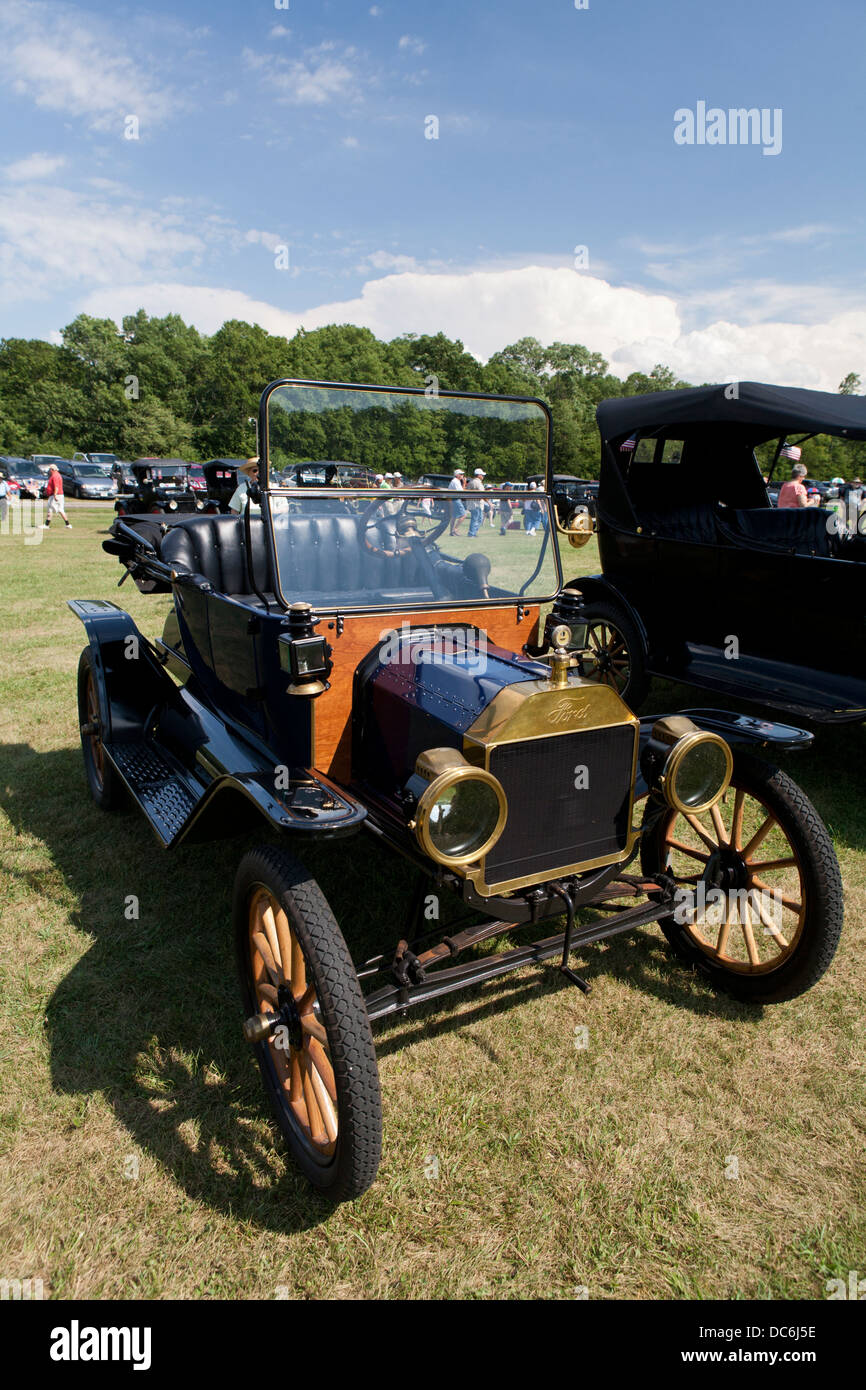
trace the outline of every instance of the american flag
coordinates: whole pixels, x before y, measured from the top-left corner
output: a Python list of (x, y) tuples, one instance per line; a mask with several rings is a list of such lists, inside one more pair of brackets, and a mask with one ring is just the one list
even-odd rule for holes
[(786, 458), (796, 462), (801, 459), (802, 449), (798, 446), (786, 444), (780, 451), (780, 457)]
[(634, 450), (637, 442), (636, 436), (632, 436), (625, 440), (620, 446), (620, 452), (629, 452)]

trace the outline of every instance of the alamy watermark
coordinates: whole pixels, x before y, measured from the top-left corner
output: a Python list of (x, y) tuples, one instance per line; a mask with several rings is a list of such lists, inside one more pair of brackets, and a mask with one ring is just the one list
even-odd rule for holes
[(695, 109), (679, 108), (674, 113), (674, 142), (680, 145), (761, 145), (763, 156), (775, 156), (782, 152), (782, 108), (732, 108), (708, 107), (706, 101), (699, 100)]
[(677, 925), (696, 925), (721, 928), (735, 909), (741, 922), (762, 923), (764, 931), (771, 934), (780, 932), (783, 920), (783, 899), (771, 890), (756, 890), (750, 887), (726, 890), (708, 885), (702, 880), (694, 887), (678, 887), (674, 895), (674, 920)]
[(387, 629), (380, 634), (381, 645), (379, 659), (383, 665), (423, 664), (446, 665), (459, 661), (476, 674), (484, 674), (487, 668), (487, 645), (486, 634), (478, 629), (466, 627), (442, 627), (414, 629), (408, 621), (404, 620), (400, 629)]

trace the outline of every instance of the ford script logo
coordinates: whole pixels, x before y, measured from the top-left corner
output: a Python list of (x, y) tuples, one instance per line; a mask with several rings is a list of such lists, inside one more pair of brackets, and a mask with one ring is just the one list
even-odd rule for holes
[(547, 717), (550, 724), (563, 724), (573, 719), (580, 720), (585, 716), (590, 705), (587, 700), (575, 701), (562, 699), (549, 710)]

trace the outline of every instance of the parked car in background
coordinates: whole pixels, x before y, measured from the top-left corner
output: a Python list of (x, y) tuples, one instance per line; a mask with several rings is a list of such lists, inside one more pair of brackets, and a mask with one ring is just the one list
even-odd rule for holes
[(585, 595), (596, 652), (592, 670), (633, 703), (641, 703), (651, 674), (717, 690), (739, 699), (819, 722), (857, 722), (866, 719), (866, 538), (855, 508), (841, 518), (830, 507), (773, 508), (755, 451), (776, 441), (775, 465), (786, 460), (782, 449), (822, 433), (850, 441), (866, 441), (866, 398), (740, 381), (736, 400), (720, 385), (605, 400), (596, 411), (602, 442), (601, 485), (597, 527), (603, 575), (579, 577), (572, 584)]
[(59, 465), (69, 462), (64, 457), (51, 454), (31, 454), (30, 460), (46, 478), (52, 464)]
[(238, 486), (238, 467), (247, 460), (240, 458), (216, 458), (210, 460), (201, 467), (205, 478), (207, 495), (204, 509), (211, 514), (221, 513), (226, 515), (229, 511), (229, 503)]
[(202, 465), (198, 463), (193, 463), (189, 465), (188, 474), (190, 488), (195, 492), (203, 496), (207, 493), (207, 484)]
[(118, 515), (142, 513), (185, 513), (205, 510), (204, 495), (193, 488), (190, 482), (190, 464), (179, 459), (142, 458), (130, 467), (136, 483), (130, 492), (119, 495), (114, 507)]
[(0, 462), (3, 466), (4, 475), (9, 483), (17, 483), (17, 495), (23, 498), (35, 499), (43, 496), (47, 479), (31, 460), (15, 456), (5, 456)]
[(124, 460), (117, 460), (110, 468), (110, 475), (116, 483), (119, 493), (133, 490), (137, 484), (132, 463)]
[(57, 466), (63, 479), (64, 491), (67, 497), (87, 499), (113, 499), (117, 494), (117, 487), (105, 466), (87, 461), (81, 461), (82, 456), (75, 456), (72, 461), (65, 461)]
[(73, 454), (72, 463), (91, 463), (104, 468), (109, 474), (114, 464), (118, 462), (117, 454), (105, 452), (77, 452)]
[[(564, 523), (576, 512), (586, 512), (594, 519), (596, 515), (599, 485), (597, 481), (584, 479), (574, 475), (553, 473), (551, 495), (560, 520)], [(543, 475), (535, 475), (527, 479), (529, 483), (535, 482), (537, 488), (546, 488), (546, 480)]]

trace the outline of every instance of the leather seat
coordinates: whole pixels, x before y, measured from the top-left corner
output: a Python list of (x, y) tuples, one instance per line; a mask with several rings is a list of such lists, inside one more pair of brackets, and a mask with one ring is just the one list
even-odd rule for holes
[[(322, 607), (376, 602), (426, 601), (435, 597), (432, 568), (420, 544), (394, 555), (381, 552), (398, 548), (392, 519), (388, 518), (365, 530), (362, 538), (359, 519), (351, 515), (319, 514), (276, 514), (274, 525), (282, 591), (288, 603), (302, 598)], [(203, 577), (220, 593), (257, 605), (260, 601), (250, 590), (243, 519), (231, 515), (207, 515), (188, 518), (173, 525), (160, 543), (161, 558), (167, 563)], [(258, 589), (272, 602), (274, 591), (262, 518), (250, 517), (253, 572)]]
[(829, 513), (819, 508), (769, 508), (732, 509), (729, 516), (742, 536), (797, 554), (822, 556), (832, 558), (835, 554), (834, 538), (828, 528)]

